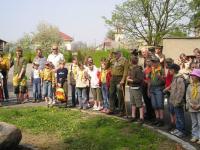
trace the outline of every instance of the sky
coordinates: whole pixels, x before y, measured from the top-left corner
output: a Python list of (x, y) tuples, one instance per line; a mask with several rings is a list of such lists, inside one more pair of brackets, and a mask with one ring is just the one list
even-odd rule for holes
[(108, 30), (108, 25), (107, 27), (101, 16), (111, 17), (112, 12), (117, 4), (124, 2), (124, 0), (0, 0), (0, 38), (9, 42), (15, 42), (22, 37), (26, 33), (36, 32), (36, 28), (39, 23), (44, 22), (56, 26), (63, 32), (73, 37), (76, 41), (80, 41), (85, 42), (89, 44), (97, 44), (103, 41)]

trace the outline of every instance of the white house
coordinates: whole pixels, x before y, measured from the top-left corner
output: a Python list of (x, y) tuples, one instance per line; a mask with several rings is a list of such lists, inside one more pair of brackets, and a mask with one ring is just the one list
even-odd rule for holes
[(71, 44), (74, 39), (70, 36), (62, 32), (60, 32), (60, 35), (61, 37), (64, 41), (64, 45), (66, 49), (67, 50), (71, 50)]

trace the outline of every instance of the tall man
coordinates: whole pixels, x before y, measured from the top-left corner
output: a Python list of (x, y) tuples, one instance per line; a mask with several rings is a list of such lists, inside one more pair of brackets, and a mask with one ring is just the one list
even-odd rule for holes
[(110, 96), (109, 100), (110, 102), (110, 108), (108, 113), (111, 114), (112, 114), (115, 112), (116, 108), (115, 103), (116, 105), (116, 98), (117, 96), (119, 106), (119, 110), (120, 116), (124, 116), (125, 112), (125, 108), (124, 97), (125, 82), (128, 70), (128, 61), (122, 55), (120, 51), (117, 51), (113, 52), (113, 59), (111, 56), (108, 61), (108, 65), (111, 69), (111, 73), (112, 75), (110, 83), (110, 88), (109, 92)]

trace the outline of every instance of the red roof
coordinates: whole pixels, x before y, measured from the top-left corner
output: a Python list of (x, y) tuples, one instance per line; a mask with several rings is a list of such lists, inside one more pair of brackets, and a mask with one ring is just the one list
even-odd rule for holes
[(60, 36), (62, 37), (64, 41), (73, 41), (73, 38), (66, 34), (62, 32), (60, 32)]

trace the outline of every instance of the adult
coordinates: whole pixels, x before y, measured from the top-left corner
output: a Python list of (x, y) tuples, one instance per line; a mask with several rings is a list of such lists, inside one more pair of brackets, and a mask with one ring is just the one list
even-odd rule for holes
[(59, 52), (58, 45), (54, 44), (52, 47), (52, 53), (48, 56), (47, 61), (52, 63), (53, 64), (55, 68), (54, 70), (56, 73), (56, 71), (59, 67), (59, 63), (60, 61), (64, 61), (64, 57), (62, 53)]
[(186, 55), (187, 54), (181, 53), (179, 57), (177, 65), (178, 64), (180, 66), (180, 70), (179, 73), (183, 74), (183, 75), (185, 79), (189, 79), (189, 67), (191, 62), (192, 61), (188, 59)]
[(67, 70), (69, 70), (70, 82), (71, 89), (72, 101), (72, 107), (75, 107), (77, 103), (78, 100), (77, 99), (78, 96), (76, 96), (76, 82), (78, 67), (78, 61), (76, 56), (75, 55), (72, 59), (72, 64), (71, 64), (69, 69)]
[(145, 47), (144, 46), (141, 50), (141, 55), (139, 56), (139, 60), (138, 65), (139, 65), (143, 67), (143, 70), (146, 66), (146, 59), (148, 58), (149, 54), (149, 52), (147, 48)]
[(164, 68), (165, 64), (165, 56), (162, 52), (163, 48), (162, 46), (157, 46), (155, 49), (155, 56), (159, 58), (161, 66)]
[(2, 50), (0, 53), (0, 69), (3, 76), (3, 85), (4, 97), (5, 99), (9, 99), (8, 87), (7, 86), (8, 72), (10, 68), (10, 66), (9, 59), (6, 57), (5, 56)]
[(46, 57), (43, 56), (42, 51), (40, 48), (37, 48), (36, 51), (36, 56), (33, 61), (34, 62), (40, 63), (39, 64), (39, 70), (43, 70), (45, 66), (46, 60), (47, 62)]
[[(115, 103), (116, 105), (116, 100), (118, 99), (119, 109), (120, 116), (124, 116), (125, 114), (125, 109), (124, 96), (125, 90), (124, 92), (125, 87), (125, 83), (128, 70), (128, 61), (122, 56), (121, 51), (118, 50), (113, 53), (114, 58), (110, 57), (108, 61), (108, 66), (110, 66), (111, 70), (112, 77), (111, 77), (109, 93), (110, 95), (109, 102), (110, 100), (110, 108), (108, 114), (112, 114), (115, 112), (116, 108)], [(117, 96), (117, 99), (116, 98)]]
[(27, 90), (26, 83), (26, 75), (25, 77), (26, 70), (26, 66), (27, 64), (23, 56), (23, 51), (21, 47), (17, 47), (16, 52), (16, 59), (15, 57), (14, 62), (13, 79), (14, 92), (16, 95), (18, 104), (19, 103), (23, 103), (24, 101), (24, 96)]

